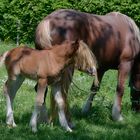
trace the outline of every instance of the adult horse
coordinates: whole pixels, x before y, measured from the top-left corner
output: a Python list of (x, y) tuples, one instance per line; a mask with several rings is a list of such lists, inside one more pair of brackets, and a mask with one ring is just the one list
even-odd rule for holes
[[(121, 106), (122, 98), (124, 91), (124, 87), (125, 81), (128, 75), (131, 71), (134, 63), (139, 63), (140, 49), (140, 33), (138, 28), (134, 21), (129, 17), (123, 14), (117, 12), (113, 12), (102, 16), (80, 12), (78, 11), (65, 9), (61, 9), (53, 12), (42, 20), (38, 26), (36, 30), (35, 40), (35, 44), (37, 49), (45, 49), (46, 47), (50, 47), (54, 44), (61, 44), (66, 39), (70, 40), (74, 40), (76, 38), (82, 39), (92, 51), (95, 55), (98, 63), (98, 78), (100, 83), (103, 76), (106, 71), (110, 69), (114, 69), (118, 70), (118, 81), (116, 91), (116, 95), (114, 103), (112, 110), (112, 115), (113, 119), (119, 121), (123, 119), (121, 112)], [(69, 77), (73, 72), (73, 67), (65, 72), (61, 81), (63, 84), (58, 83), (53, 86), (53, 91), (54, 98), (57, 103), (60, 101), (60, 96), (57, 95), (63, 95), (63, 101), (61, 97), (61, 102), (66, 102), (66, 96), (65, 91), (67, 93), (70, 82)], [(91, 88), (91, 92), (89, 97), (84, 108), (83, 107), (84, 113), (88, 111), (91, 105), (91, 103), (99, 87), (93, 83)], [(135, 78), (135, 73), (136, 72), (132, 71), (131, 78), (133, 85)], [(69, 115), (65, 111), (68, 122), (69, 120)], [(140, 81), (140, 79), (136, 80)]]

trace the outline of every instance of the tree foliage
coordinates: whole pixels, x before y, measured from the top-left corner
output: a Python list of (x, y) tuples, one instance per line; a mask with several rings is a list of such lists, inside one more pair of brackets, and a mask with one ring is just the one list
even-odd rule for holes
[(54, 10), (62, 8), (75, 9), (80, 11), (98, 14), (102, 15), (112, 11), (118, 11), (129, 16), (134, 19), (138, 26), (140, 26), (140, 4), (139, 0), (29, 0), (0, 0), (0, 39), (5, 40), (16, 40), (17, 34), (19, 35), (20, 39), (20, 41), (25, 42), (30, 42), (34, 41), (34, 35), (35, 29), (37, 25), (40, 21), (42, 19)]

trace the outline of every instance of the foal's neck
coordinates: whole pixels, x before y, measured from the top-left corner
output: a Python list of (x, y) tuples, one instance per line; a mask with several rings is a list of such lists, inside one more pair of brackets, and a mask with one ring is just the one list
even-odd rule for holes
[(65, 47), (66, 46), (55, 46), (51, 52), (55, 60), (59, 65), (59, 63), (63, 64), (61, 63), (67, 63), (65, 62), (69, 59), (67, 55), (68, 55), (66, 50)]
[(60, 72), (69, 62), (70, 58), (68, 58), (66, 54), (67, 54), (67, 53), (64, 48), (64, 47), (59, 46), (58, 48), (54, 48), (56, 47), (54, 46), (55, 47), (50, 50), (49, 49), (46, 56), (45, 54), (46, 58), (46, 61), (48, 65), (48, 68), (47, 68), (50, 74), (51, 73), (53, 75), (55, 75), (59, 73), (60, 73)]

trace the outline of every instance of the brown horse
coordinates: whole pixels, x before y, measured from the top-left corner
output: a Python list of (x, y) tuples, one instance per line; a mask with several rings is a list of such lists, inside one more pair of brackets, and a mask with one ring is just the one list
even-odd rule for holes
[[(6, 68), (8, 75), (8, 79), (5, 84), (4, 91), (5, 97), (6, 95), (7, 107), (6, 123), (12, 126), (16, 126), (14, 119), (12, 106), (14, 98), (18, 89), (19, 89), (26, 77), (34, 80), (37, 81), (38, 85), (37, 90), (37, 95), (35, 101), (35, 107), (30, 123), (33, 132), (37, 132), (37, 117), (41, 110), (41, 108), (44, 102), (45, 96), (45, 90), (47, 86), (56, 82), (60, 81), (61, 77), (62, 72), (63, 73), (65, 66), (66, 68), (69, 64), (73, 64), (76, 58), (78, 58), (79, 49), (81, 49), (81, 45), (80, 47), (81, 42), (77, 41), (66, 41), (61, 45), (55, 45), (50, 49), (43, 50), (41, 51), (33, 49), (30, 48), (25, 46), (12, 49), (12, 50), (6, 52), (2, 55), (0, 57), (0, 63), (5, 63)], [(91, 75), (95, 74), (96, 66), (95, 68), (94, 61), (90, 61), (91, 66), (88, 71), (87, 67), (86, 65), (86, 69)], [(69, 126), (65, 126), (66, 129), (70, 131)]]
[[(102, 16), (80, 12), (78, 11), (65, 9), (61, 9), (53, 12), (42, 20), (38, 26), (36, 30), (35, 43), (37, 49), (41, 49), (48, 48), (55, 44), (59, 44), (63, 43), (66, 39), (70, 40), (74, 40), (76, 38), (82, 39), (92, 51), (96, 57), (98, 64), (98, 78), (100, 83), (103, 76), (106, 71), (110, 69), (114, 69), (118, 70), (118, 81), (116, 91), (116, 95), (112, 111), (112, 116), (114, 120), (122, 121), (123, 118), (121, 114), (121, 107), (122, 99), (124, 91), (124, 85), (127, 77), (131, 72), (131, 77), (132, 83), (135, 88), (140, 88), (140, 84), (136, 84), (135, 80), (140, 83), (139, 73), (137, 65), (140, 61), (139, 62), (140, 50), (140, 33), (138, 28), (134, 21), (129, 17), (123, 14), (117, 12), (113, 12)], [(67, 77), (71, 74), (69, 69), (64, 74), (61, 82), (65, 84), (67, 80), (67, 86), (61, 86), (64, 84), (57, 83), (53, 86), (53, 90), (52, 90), (56, 103), (57, 101), (57, 95), (64, 95), (64, 100), (66, 100), (66, 96), (65, 91), (67, 93), (70, 82)], [(96, 86), (93, 82), (90, 95), (83, 109), (83, 112), (87, 112), (90, 108), (94, 96), (99, 88), (99, 86)], [(70, 119), (67, 110), (66, 115), (69, 124)], [(133, 66), (136, 69), (133, 72)], [(136, 76), (135, 71), (138, 71)]]

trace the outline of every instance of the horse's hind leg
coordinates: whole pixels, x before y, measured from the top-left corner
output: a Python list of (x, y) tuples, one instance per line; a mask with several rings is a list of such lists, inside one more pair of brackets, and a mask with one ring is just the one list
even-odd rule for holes
[(66, 116), (65, 112), (66, 114), (65, 110), (66, 104), (64, 98), (63, 100), (63, 96), (61, 92), (61, 87), (60, 83), (57, 83), (53, 88), (53, 93), (52, 91), (56, 104), (57, 102), (58, 110), (59, 120), (62, 127), (64, 127), (66, 130), (67, 131), (71, 132), (72, 131), (68, 124)]
[(7, 80), (4, 86), (4, 92), (6, 99), (7, 108), (6, 119), (6, 123), (10, 126), (15, 127), (16, 125), (14, 120), (13, 111), (12, 106), (13, 108), (13, 102), (17, 91), (20, 87), (24, 80), (24, 78), (20, 76), (17, 76), (16, 79), (13, 80), (9, 79)]
[(49, 123), (52, 123), (54, 120), (56, 116), (57, 112), (57, 110), (55, 100), (53, 95), (54, 91), (53, 93), (53, 86), (51, 91), (50, 98), (50, 114)]
[(32, 129), (33, 132), (36, 132), (37, 130), (37, 123), (38, 115), (40, 114), (42, 106), (44, 102), (45, 96), (45, 92), (47, 85), (47, 79), (39, 79), (38, 81), (37, 94), (35, 102), (35, 106), (34, 111), (31, 118), (30, 125)]
[(131, 67), (132, 63), (129, 61), (125, 61), (123, 62), (119, 65), (118, 74), (118, 80), (116, 92), (116, 95), (114, 103), (112, 110), (112, 116), (114, 120), (119, 121), (123, 120), (123, 118), (121, 114), (121, 107), (122, 99), (124, 91), (125, 82), (128, 75), (131, 69)]
[[(90, 111), (94, 97), (99, 89), (99, 86), (97, 87), (94, 82), (94, 80), (91, 88), (91, 92), (87, 100), (82, 109), (82, 113), (85, 114), (86, 114)], [(101, 81), (105, 71), (102, 71), (98, 70), (97, 74), (98, 72), (98, 77), (99, 83), (99, 85)]]
[[(59, 85), (59, 83), (56, 83), (56, 84), (52, 86), (52, 91), (51, 95), (52, 93), (51, 102), (51, 114), (50, 121), (51, 121), (55, 118), (56, 112), (56, 103), (57, 103), (59, 110), (65, 109), (62, 111), (64, 112), (63, 116), (64, 114), (64, 119), (67, 119), (63, 121), (66, 121), (65, 122), (66, 130), (69, 130), (69, 128), (73, 128), (74, 126), (74, 125), (71, 120), (70, 110), (69, 109), (69, 105), (67, 99), (68, 89), (70, 85), (74, 71), (73, 66), (72, 64), (70, 67), (66, 69), (62, 76), (62, 82), (61, 80)], [(55, 98), (56, 92), (58, 93), (56, 94), (61, 94), (60, 96), (63, 101), (63, 107), (61, 106), (62, 105), (58, 105), (59, 99)], [(57, 89), (61, 89), (61, 91), (59, 92), (57, 92)], [(59, 116), (59, 120), (62, 120), (60, 118), (60, 114)], [(67, 123), (69, 127), (67, 128), (66, 129), (67, 125)], [(60, 109), (59, 107), (62, 107), (62, 108)], [(64, 127), (62, 124), (60, 125)], [(60, 122), (61, 123), (62, 121), (60, 121)]]

